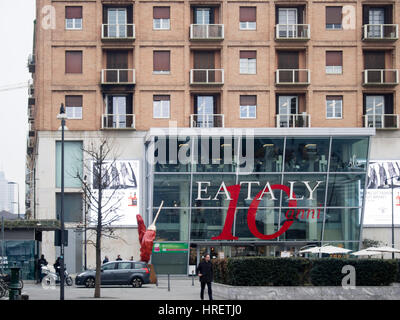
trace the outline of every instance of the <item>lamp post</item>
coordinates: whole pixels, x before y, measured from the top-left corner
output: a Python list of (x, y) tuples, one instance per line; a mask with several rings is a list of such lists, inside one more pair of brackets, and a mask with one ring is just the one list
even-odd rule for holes
[(85, 174), (84, 179), (84, 222), (84, 269), (86, 272), (87, 268), (87, 215), (88, 211), (87, 192), (87, 186), (86, 179), (87, 181), (87, 177)]
[[(388, 181), (391, 180), (391, 188), (392, 206), (392, 242), (392, 248), (394, 248), (394, 192), (393, 179), (396, 178), (396, 179), (400, 178), (400, 176), (393, 176), (385, 180), (385, 184), (387, 185)], [(396, 258), (395, 257), (395, 255), (393, 251), (392, 253), (392, 259)]]
[(64, 232), (65, 228), (64, 221), (64, 129), (67, 116), (65, 112), (64, 104), (61, 104), (60, 111), (56, 118), (61, 120), (62, 139), (61, 142), (61, 206), (60, 219), (61, 229), (60, 242), (61, 240), (60, 247), (60, 300), (64, 300), (64, 281), (65, 283), (64, 276), (65, 271), (64, 264), (64, 247), (65, 241)]
[[(17, 182), (8, 182), (8, 184), (17, 185), (18, 197), (18, 201), (17, 199), (18, 203), (17, 203), (18, 205), (18, 219), (20, 219), (20, 200), (19, 185)], [(15, 202), (11, 202), (14, 203), (15, 205)]]

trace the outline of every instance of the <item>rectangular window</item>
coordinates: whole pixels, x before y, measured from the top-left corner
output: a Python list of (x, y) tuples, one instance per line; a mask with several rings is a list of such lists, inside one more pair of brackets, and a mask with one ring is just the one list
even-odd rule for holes
[(253, 95), (241, 95), (240, 98), (240, 118), (243, 119), (256, 119), (257, 96)]
[(342, 7), (326, 7), (326, 29), (329, 30), (335, 30), (342, 29)]
[(66, 8), (65, 6), (65, 20), (66, 26), (64, 27), (68, 30), (81, 30), (82, 28), (82, 7), (80, 6), (75, 6), (71, 7), (67, 6)]
[[(83, 150), (82, 152), (83, 145), (82, 141), (64, 141), (64, 186), (67, 188), (82, 188), (80, 180), (76, 177), (78, 173), (82, 177), (83, 163)], [(61, 141), (56, 141), (56, 188), (61, 188)]]
[(82, 51), (66, 51), (65, 56), (65, 72), (68, 73), (82, 73)]
[(343, 101), (343, 97), (341, 96), (327, 96), (326, 99), (326, 118), (329, 119), (341, 119), (342, 117)]
[(160, 95), (156, 95), (154, 96), (153, 97), (153, 118), (170, 118), (170, 96), (168, 95), (163, 95), (165, 96)]
[(153, 72), (156, 73), (165, 73), (169, 74), (170, 72), (170, 51), (154, 51), (153, 54)]
[(342, 74), (342, 51), (326, 51), (326, 74)]
[(256, 74), (256, 51), (240, 51), (240, 74)]
[(82, 119), (82, 96), (66, 96), (65, 99), (66, 112), (68, 119)]
[[(83, 209), (82, 193), (64, 193), (64, 218), (65, 222), (70, 223), (83, 223), (83, 214), (82, 207)], [(56, 205), (57, 219), (60, 219), (61, 207), (61, 193), (56, 193)]]
[(153, 7), (153, 29), (156, 30), (169, 30), (170, 28), (170, 7)]
[(239, 24), (240, 30), (256, 30), (256, 7), (240, 7), (239, 16), (240, 23)]

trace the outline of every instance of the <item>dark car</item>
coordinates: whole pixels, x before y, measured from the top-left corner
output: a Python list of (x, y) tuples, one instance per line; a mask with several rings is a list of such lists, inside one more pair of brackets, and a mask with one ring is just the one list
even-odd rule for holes
[[(140, 288), (144, 284), (150, 283), (150, 270), (148, 266), (145, 262), (125, 261), (115, 261), (106, 263), (101, 266), (101, 285), (131, 285), (136, 288)], [(75, 279), (75, 284), (78, 286), (83, 285), (88, 288), (92, 288), (95, 287), (95, 270), (88, 270), (77, 275)]]

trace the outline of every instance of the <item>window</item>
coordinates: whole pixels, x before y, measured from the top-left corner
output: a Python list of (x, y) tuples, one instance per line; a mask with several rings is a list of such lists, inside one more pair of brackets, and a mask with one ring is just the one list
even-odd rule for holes
[(170, 7), (153, 7), (153, 29), (156, 30), (169, 30), (170, 28)]
[(240, 51), (240, 74), (256, 74), (256, 51)]
[(240, 22), (239, 24), (240, 30), (256, 30), (256, 7), (240, 7), (239, 18)]
[(65, 66), (65, 72), (68, 73), (82, 73), (82, 51), (66, 51)]
[(329, 119), (340, 119), (342, 118), (343, 100), (342, 96), (327, 96), (326, 99), (326, 118)]
[[(83, 216), (82, 212), (83, 202), (81, 193), (64, 193), (64, 216), (65, 222), (70, 223), (79, 223), (83, 222)], [(59, 219), (61, 210), (61, 193), (56, 193), (56, 207), (57, 219)]]
[(243, 119), (254, 119), (256, 118), (256, 114), (257, 96), (253, 95), (241, 95), (240, 98), (240, 118)]
[(68, 119), (82, 119), (82, 96), (66, 96), (65, 98), (66, 112)]
[(168, 95), (163, 96), (159, 95), (155, 95), (153, 98), (153, 118), (170, 118), (170, 96)]
[(169, 74), (170, 72), (170, 51), (154, 51), (153, 54), (153, 73), (165, 73)]
[[(83, 163), (83, 153), (82, 149), (83, 145), (82, 141), (65, 141), (64, 146), (64, 157), (65, 155), (64, 164), (64, 184), (66, 188), (80, 188), (82, 187), (81, 183), (78, 178), (76, 178), (78, 172), (82, 177)], [(56, 188), (61, 188), (61, 141), (56, 141)]]
[(68, 30), (81, 30), (82, 28), (82, 8), (81, 6), (79, 6), (74, 7), (65, 7), (65, 19), (66, 27), (64, 27)]
[(106, 264), (101, 267), (102, 270), (114, 270), (116, 267), (116, 263), (108, 263), (110, 264)]
[(342, 51), (327, 51), (326, 54), (326, 74), (342, 74)]
[(106, 109), (106, 113), (103, 119), (103, 126), (106, 128), (120, 128), (118, 129), (127, 128), (134, 128), (135, 126), (133, 112), (133, 97), (130, 93), (130, 95), (106, 95), (105, 100)]
[(333, 30), (342, 29), (342, 7), (326, 7), (326, 29), (329, 30)]
[(122, 270), (120, 269), (125, 270), (132, 269), (132, 263), (130, 262), (122, 262), (118, 263), (118, 269)]

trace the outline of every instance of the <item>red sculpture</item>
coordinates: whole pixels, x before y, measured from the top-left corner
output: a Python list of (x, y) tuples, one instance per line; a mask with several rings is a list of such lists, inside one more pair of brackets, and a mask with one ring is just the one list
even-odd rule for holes
[(141, 261), (148, 263), (152, 252), (153, 245), (156, 235), (156, 229), (155, 224), (157, 220), (159, 214), (163, 205), (163, 200), (158, 211), (156, 217), (151, 225), (146, 229), (143, 219), (140, 214), (136, 215), (138, 225), (139, 241), (141, 246), (140, 251), (140, 255)]

